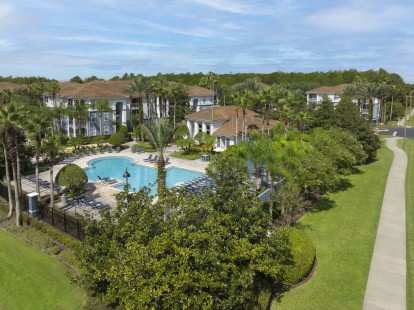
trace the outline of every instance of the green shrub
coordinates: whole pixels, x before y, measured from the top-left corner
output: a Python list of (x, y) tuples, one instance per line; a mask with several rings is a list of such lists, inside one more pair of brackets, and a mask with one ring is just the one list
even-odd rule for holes
[(291, 252), (292, 257), (291, 262), (283, 267), (284, 271), (284, 276), (283, 285), (291, 286), (298, 283), (307, 277), (311, 270), (316, 256), (316, 250), (314, 245), (311, 239), (303, 232), (296, 228), (292, 227), (284, 227), (277, 230), (277, 233), (288, 238), (290, 246)]
[(79, 248), (80, 244), (80, 241), (61, 231), (47, 224), (30, 217), (25, 213), (21, 213), (25, 215), (23, 219), (27, 224), (45, 233), (65, 246), (73, 251), (75, 251)]
[(109, 143), (114, 146), (120, 146), (126, 142), (125, 138), (125, 134), (120, 132), (119, 132), (111, 135), (108, 141), (108, 143)]
[(194, 153), (187, 154), (183, 151), (178, 152), (172, 153), (171, 152), (170, 157), (174, 157), (179, 158), (190, 160), (195, 160), (200, 158), (200, 154), (198, 152)]
[(61, 169), (56, 176), (55, 182), (68, 188), (71, 193), (81, 190), (88, 180), (87, 176), (84, 170), (78, 166), (74, 164), (68, 164)]
[(122, 125), (118, 127), (117, 132), (118, 133), (123, 133), (124, 135), (128, 133), (129, 132), (127, 126), (123, 125)]

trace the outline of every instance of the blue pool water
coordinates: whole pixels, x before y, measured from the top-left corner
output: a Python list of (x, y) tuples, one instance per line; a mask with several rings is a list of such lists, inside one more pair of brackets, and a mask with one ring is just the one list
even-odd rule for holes
[[(139, 165), (132, 165), (132, 159), (127, 157), (105, 157), (88, 162), (89, 167), (84, 169), (90, 181), (97, 181), (99, 180), (98, 176), (102, 178), (107, 177), (113, 178), (125, 182), (125, 178), (123, 176), (126, 166), (131, 176), (128, 180), (128, 182), (132, 190), (138, 190), (145, 186), (149, 186), (156, 182), (157, 172), (156, 168)], [(167, 187), (172, 188), (177, 182), (188, 182), (195, 178), (203, 175), (203, 173), (190, 170), (173, 167), (167, 167)], [(124, 188), (124, 184), (120, 184), (114, 187), (122, 190)], [(154, 185), (151, 190), (151, 194), (156, 194), (156, 186)]]

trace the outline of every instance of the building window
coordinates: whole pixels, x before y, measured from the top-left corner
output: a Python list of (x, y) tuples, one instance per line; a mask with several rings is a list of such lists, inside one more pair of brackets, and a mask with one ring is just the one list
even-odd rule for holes
[(69, 106), (73, 106), (73, 100), (72, 99), (68, 99), (68, 101), (67, 105)]
[(45, 96), (45, 103), (48, 103), (49, 99), (49, 97), (47, 96)]
[(199, 123), (198, 126), (198, 132), (202, 132), (202, 124)]
[(209, 134), (210, 134), (210, 125), (206, 125), (206, 133)]
[(91, 113), (90, 115), (91, 123), (96, 123), (96, 113)]
[(94, 127), (92, 127), (91, 130), (91, 136), (96, 136), (97, 134), (96, 128)]
[(309, 101), (316, 102), (317, 100), (317, 94), (308, 94), (309, 98)]
[(104, 126), (104, 135), (109, 135), (109, 126)]
[(108, 112), (104, 112), (103, 115), (104, 121), (108, 121), (109, 119), (109, 113)]

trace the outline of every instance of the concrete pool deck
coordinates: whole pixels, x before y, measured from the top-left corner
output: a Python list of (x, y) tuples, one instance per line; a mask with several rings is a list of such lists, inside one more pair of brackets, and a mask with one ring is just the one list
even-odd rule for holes
[[(126, 149), (124, 149), (117, 153), (114, 149), (112, 153), (105, 152), (104, 154), (99, 154), (82, 157), (71, 162), (83, 168), (88, 167), (88, 161), (106, 157), (128, 157), (132, 159), (134, 163), (147, 166), (154, 167), (154, 164), (148, 163), (143, 161), (151, 154), (156, 155), (156, 151), (152, 153), (148, 152), (138, 154), (136, 153), (132, 153), (131, 148), (136, 142), (129, 142)], [(87, 182), (85, 197), (110, 205), (113, 209), (116, 205), (115, 195), (121, 191), (119, 190), (106, 183), (98, 181), (99, 182)], [(170, 157), (170, 164), (166, 167), (174, 167), (192, 170), (199, 172), (204, 172), (209, 163), (205, 162), (200, 159), (193, 160), (189, 160), (171, 157), (170, 155), (178, 150), (176, 146), (171, 146), (166, 149), (164, 157)], [(30, 192), (34, 191), (34, 184), (23, 184), (24, 190)], [(40, 179), (49, 180), (49, 171), (44, 171), (39, 174)], [(66, 165), (64, 164), (54, 165), (54, 176)], [(49, 190), (44, 190), (39, 193), (43, 196), (49, 194)], [(74, 208), (68, 208), (67, 212), (75, 212)], [(78, 209), (77, 212), (82, 211)]]

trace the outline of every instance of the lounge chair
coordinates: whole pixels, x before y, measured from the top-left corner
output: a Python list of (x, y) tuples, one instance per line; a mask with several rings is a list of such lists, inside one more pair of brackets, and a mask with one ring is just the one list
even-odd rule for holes
[(116, 179), (109, 178), (106, 182), (109, 184), (113, 184), (118, 182), (118, 180)]
[(167, 165), (171, 163), (169, 157), (167, 157), (165, 161), (165, 165)]
[(113, 146), (108, 146), (107, 151), (109, 152), (107, 153), (112, 153), (113, 152), (112, 147)]
[(152, 154), (149, 154), (148, 158), (145, 158), (144, 161), (147, 162), (152, 160)]
[(149, 160), (149, 162), (154, 163), (158, 161), (158, 155), (155, 155), (155, 157), (153, 159)]
[(138, 148), (136, 144), (131, 150), (132, 153), (138, 153)]
[(103, 148), (101, 147), (99, 147), (99, 153), (103, 154), (104, 152)]
[(119, 153), (121, 150), (120, 146), (117, 146), (116, 148), (116, 152)]
[(97, 154), (94, 148), (90, 148), (92, 149), (90, 150), (92, 155), (97, 155)]
[(145, 148), (143, 147), (141, 147), (138, 151), (138, 153), (144, 153), (145, 152)]

